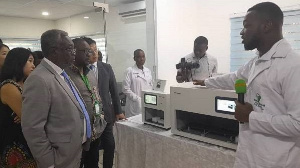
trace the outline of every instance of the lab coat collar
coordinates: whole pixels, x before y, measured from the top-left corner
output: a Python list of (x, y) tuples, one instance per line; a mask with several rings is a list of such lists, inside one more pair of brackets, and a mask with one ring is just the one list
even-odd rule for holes
[(142, 71), (146, 68), (143, 66), (143, 70), (139, 69), (135, 63), (134, 66), (133, 66), (135, 71), (139, 71), (137, 72)]
[(248, 82), (247, 86), (248, 85), (249, 86), (254, 79), (262, 72), (270, 67), (272, 62), (271, 59), (274, 58), (283, 58), (287, 56), (287, 55), (290, 51), (291, 47), (289, 43), (284, 39), (281, 39), (273, 45), (271, 49), (261, 57), (258, 57), (255, 62), (254, 62), (250, 71)]
[[(266, 60), (264, 61), (271, 60), (273, 58), (282, 58), (286, 57), (286, 56), (288, 52), (287, 50), (283, 50), (279, 48), (291, 48), (289, 43), (284, 39), (282, 39), (280, 40), (274, 44), (270, 50), (261, 57), (260, 56), (258, 60)], [(258, 55), (259, 53), (260, 52), (255, 53)]]
[(193, 59), (197, 59), (197, 60), (207, 57), (208, 59), (208, 56), (206, 52), (205, 55), (200, 58), (196, 57), (197, 56), (193, 53), (195, 52), (192, 52), (193, 56)]
[(133, 69), (134, 72), (140, 74), (142, 73), (144, 75), (140, 75), (138, 76), (147, 81), (146, 77), (145, 76), (145, 68), (143, 65), (143, 70), (139, 69), (136, 64), (134, 64)]

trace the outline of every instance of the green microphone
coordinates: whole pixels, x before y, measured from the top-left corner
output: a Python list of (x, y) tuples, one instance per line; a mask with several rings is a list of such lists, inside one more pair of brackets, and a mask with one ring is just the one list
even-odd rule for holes
[(246, 88), (246, 84), (245, 80), (241, 79), (237, 79), (235, 82), (235, 90), (238, 95), (238, 101), (243, 104), (245, 104), (244, 99), (244, 94), (245, 94), (247, 89)]

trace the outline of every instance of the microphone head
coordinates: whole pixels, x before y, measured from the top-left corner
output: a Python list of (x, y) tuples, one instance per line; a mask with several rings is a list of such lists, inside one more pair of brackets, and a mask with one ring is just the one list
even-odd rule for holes
[(247, 89), (246, 88), (246, 84), (245, 80), (241, 79), (237, 79), (235, 82), (235, 90), (237, 94), (241, 94), (239, 93), (245, 94)]

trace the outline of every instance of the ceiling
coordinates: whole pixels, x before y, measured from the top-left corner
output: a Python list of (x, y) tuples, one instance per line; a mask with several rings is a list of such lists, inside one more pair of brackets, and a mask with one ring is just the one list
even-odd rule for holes
[[(91, 11), (95, 9), (93, 6), (93, 2), (99, 2), (103, 3), (104, 1), (111, 6), (117, 6), (123, 4), (140, 1), (142, 0), (0, 0), (0, 16), (7, 16), (22, 17), (29, 18), (46, 19), (55, 20), (80, 14), (85, 13)], [(47, 17), (40, 14), (45, 11), (50, 12)]]

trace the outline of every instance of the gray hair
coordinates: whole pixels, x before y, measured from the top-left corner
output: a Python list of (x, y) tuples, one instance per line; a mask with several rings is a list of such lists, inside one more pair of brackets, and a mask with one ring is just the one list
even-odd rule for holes
[(43, 33), (41, 37), (41, 46), (43, 54), (46, 58), (50, 55), (51, 48), (56, 47), (60, 44), (61, 44), (62, 40), (63, 37), (68, 36), (68, 33), (64, 31), (56, 29), (51, 29), (53, 30), (49, 30)]

